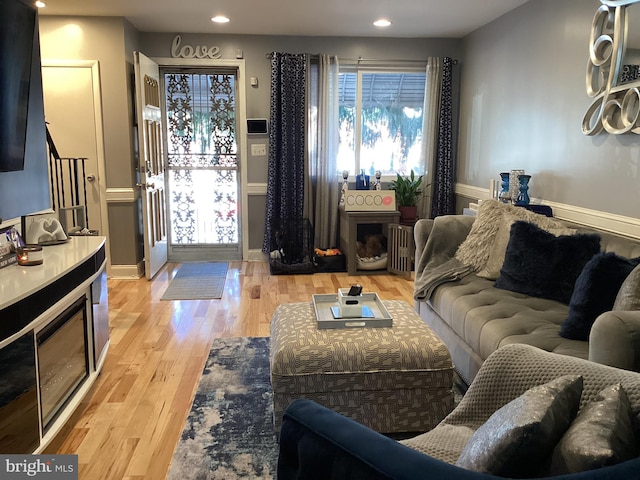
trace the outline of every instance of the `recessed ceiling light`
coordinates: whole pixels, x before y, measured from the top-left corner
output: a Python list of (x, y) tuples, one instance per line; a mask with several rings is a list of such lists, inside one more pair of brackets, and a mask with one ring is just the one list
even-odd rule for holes
[(43, 1), (39, 1), (39, 0), (35, 2), (35, 6), (38, 8), (42, 8), (46, 7), (46, 5)]
[(391, 21), (390, 21), (386, 19), (380, 19), (373, 22), (373, 24), (377, 27), (387, 27), (391, 25)]
[(219, 23), (227, 23), (231, 20), (228, 17), (220, 15), (213, 17), (211, 19), (212, 22)]

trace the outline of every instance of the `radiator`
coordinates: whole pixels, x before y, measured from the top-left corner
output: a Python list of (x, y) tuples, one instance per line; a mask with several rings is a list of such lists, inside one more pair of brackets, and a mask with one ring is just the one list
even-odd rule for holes
[(414, 253), (413, 227), (409, 226), (391, 223), (388, 227), (388, 261), (387, 270), (393, 274), (397, 274), (406, 278), (411, 278)]

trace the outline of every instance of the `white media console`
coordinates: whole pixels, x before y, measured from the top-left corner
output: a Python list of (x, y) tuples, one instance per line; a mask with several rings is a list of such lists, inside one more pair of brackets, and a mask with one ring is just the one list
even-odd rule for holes
[(0, 269), (0, 453), (40, 453), (60, 430), (87, 393), (101, 370), (109, 344), (109, 329), (105, 237), (77, 236), (62, 244), (43, 247), (44, 264), (31, 266), (14, 265)]

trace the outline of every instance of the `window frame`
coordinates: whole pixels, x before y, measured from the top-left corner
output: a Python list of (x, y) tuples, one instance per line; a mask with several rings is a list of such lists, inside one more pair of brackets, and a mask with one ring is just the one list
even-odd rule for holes
[[(355, 182), (355, 177), (361, 171), (360, 162), (360, 155), (362, 143), (362, 78), (364, 74), (386, 74), (421, 73), (425, 75), (425, 86), (428, 81), (426, 70), (426, 62), (411, 62), (413, 65), (396, 66), (398, 65), (378, 64), (362, 65), (359, 60), (354, 63), (347, 62), (339, 64), (338, 74), (348, 73), (351, 74), (356, 73), (356, 90), (355, 135), (358, 141), (355, 142), (355, 168), (353, 172), (349, 172), (348, 182)], [(397, 178), (396, 175), (388, 174), (381, 175), (381, 181), (387, 183)], [(342, 181), (342, 173), (337, 171), (337, 175)], [(426, 170), (419, 174), (426, 175)], [(423, 111), (423, 123), (424, 121), (424, 109)], [(423, 104), (424, 102), (424, 93), (423, 95)]]

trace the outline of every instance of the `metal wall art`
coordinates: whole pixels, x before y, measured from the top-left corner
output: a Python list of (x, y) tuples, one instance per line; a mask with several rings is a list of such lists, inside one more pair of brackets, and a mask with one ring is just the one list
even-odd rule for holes
[(582, 130), (585, 135), (595, 135), (603, 131), (613, 134), (635, 133), (640, 134), (640, 7), (640, 0), (600, 0), (602, 4), (597, 10), (592, 23), (586, 77), (586, 92), (593, 100), (585, 115), (582, 124)]

